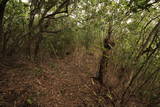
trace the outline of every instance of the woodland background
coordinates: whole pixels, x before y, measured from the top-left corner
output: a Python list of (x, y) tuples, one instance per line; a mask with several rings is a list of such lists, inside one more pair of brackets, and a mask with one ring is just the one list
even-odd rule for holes
[(0, 85), (0, 106), (5, 107), (37, 107), (49, 107), (58, 106), (67, 107), (73, 106), (87, 107), (89, 106), (98, 107), (160, 107), (160, 0), (32, 0), (28, 1), (18, 0), (0, 0)]

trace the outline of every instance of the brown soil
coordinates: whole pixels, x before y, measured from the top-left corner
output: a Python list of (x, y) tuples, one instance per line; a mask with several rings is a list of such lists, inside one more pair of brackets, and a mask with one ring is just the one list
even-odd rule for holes
[[(63, 59), (59, 59), (59, 58), (37, 65), (34, 64), (29, 62), (21, 61), (22, 62), (6, 61), (10, 64), (3, 66), (1, 66), (0, 73), (0, 107), (82, 107), (86, 106), (91, 105), (93, 101), (89, 98), (91, 92), (90, 88), (91, 78), (89, 78), (94, 76), (98, 68), (99, 55), (89, 54), (84, 53), (80, 52), (82, 53), (76, 53), (73, 55), (68, 56)], [(22, 63), (18, 66), (12, 66), (15, 65), (19, 65), (17, 64)]]
[[(110, 62), (106, 75), (105, 79), (105, 86), (100, 85), (98, 82), (91, 78), (95, 76), (97, 71), (98, 71), (98, 67), (101, 55), (96, 52), (90, 53), (83, 50), (77, 50), (74, 54), (66, 56), (62, 58), (49, 59), (38, 64), (20, 60), (9, 58), (4, 60), (0, 59), (0, 107), (119, 107), (121, 95), (124, 89), (123, 83), (127, 81), (127, 75), (122, 76), (119, 74), (127, 74), (120, 71), (117, 65), (115, 65)], [(129, 101), (124, 107), (144, 107), (144, 104), (140, 103), (136, 101)], [(137, 98), (133, 98), (134, 100)]]

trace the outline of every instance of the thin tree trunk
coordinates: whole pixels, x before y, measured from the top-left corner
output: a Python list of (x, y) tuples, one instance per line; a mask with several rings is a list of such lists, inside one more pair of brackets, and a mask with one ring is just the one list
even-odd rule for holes
[(6, 47), (7, 43), (6, 36), (3, 32), (3, 37), (2, 42), (3, 40), (3, 43), (2, 47), (3, 45), (2, 50), (3, 56), (5, 56), (6, 52)]
[(42, 43), (43, 38), (41, 34), (40, 33), (37, 41), (35, 45), (34, 56), (35, 61), (37, 58), (38, 60), (38, 55), (40, 47), (41, 41)]
[(32, 36), (33, 28), (35, 26), (33, 26), (36, 13), (36, 9), (32, 7), (34, 7), (34, 6), (32, 2), (31, 1), (30, 9), (29, 18), (29, 22), (28, 26), (29, 32), (28, 37), (26, 43), (27, 47), (26, 45), (26, 54), (27, 58), (31, 59), (31, 53), (32, 55), (31, 51), (32, 53), (32, 48), (31, 48), (33, 41), (33, 34)]
[(139, 53), (138, 54), (136, 58), (136, 61), (139, 59), (143, 52), (146, 48), (149, 43), (149, 42), (153, 40), (155, 35), (156, 35), (156, 30), (157, 32), (160, 26), (160, 22), (158, 22), (152, 30), (148, 36), (145, 42), (142, 46)]

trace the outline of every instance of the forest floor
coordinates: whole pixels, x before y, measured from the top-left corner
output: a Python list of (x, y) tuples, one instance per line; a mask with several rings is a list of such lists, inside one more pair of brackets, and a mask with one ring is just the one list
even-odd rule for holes
[(0, 107), (55, 107), (83, 107), (87, 104), (89, 105), (91, 101), (90, 97), (91, 89), (89, 88), (91, 84), (91, 77), (95, 76), (96, 72), (97, 72), (98, 68), (99, 59), (100, 55), (91, 54), (87, 54), (84, 52), (77, 52), (72, 55), (69, 55), (62, 59), (57, 58), (51, 61), (47, 61), (37, 65), (30, 62), (22, 61), (15, 62), (10, 61), (9, 64), (2, 61), (6, 67), (1, 66), (0, 71)]

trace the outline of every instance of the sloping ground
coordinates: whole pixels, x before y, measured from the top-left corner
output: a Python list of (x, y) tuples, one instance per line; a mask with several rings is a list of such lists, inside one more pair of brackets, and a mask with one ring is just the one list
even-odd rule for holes
[[(95, 76), (98, 69), (100, 54), (90, 53), (83, 50), (80, 50), (75, 52), (75, 53), (64, 58), (49, 59), (41, 64), (34, 64), (30, 62), (24, 61), (18, 61), (14, 59), (9, 58), (8, 60), (1, 60), (0, 65), (0, 107), (119, 107), (121, 95), (123, 90), (124, 90), (123, 83), (128, 81), (127, 75), (121, 75), (127, 73), (122, 73), (116, 65), (110, 63), (106, 74), (105, 81), (105, 86), (102, 86), (95, 81), (91, 77)], [(125, 107), (146, 107), (140, 102), (134, 101), (130, 101)], [(134, 98), (134, 100), (138, 98)]]
[(88, 55), (84, 52), (80, 52), (82, 53), (76, 53), (73, 55), (68, 56), (63, 59), (58, 59), (54, 60), (51, 62), (45, 62), (48, 64), (33, 65), (35, 64), (27, 63), (26, 62), (22, 65), (17, 67), (11, 67), (6, 69), (2, 68), (0, 71), (0, 107), (55, 107), (81, 107), (92, 104), (92, 102), (88, 97), (91, 90), (89, 89), (90, 81), (90, 77), (94, 76), (98, 68), (99, 55)]

